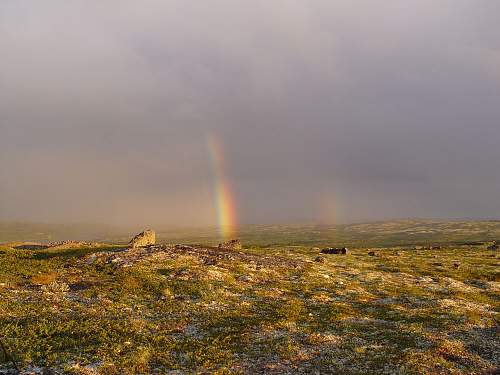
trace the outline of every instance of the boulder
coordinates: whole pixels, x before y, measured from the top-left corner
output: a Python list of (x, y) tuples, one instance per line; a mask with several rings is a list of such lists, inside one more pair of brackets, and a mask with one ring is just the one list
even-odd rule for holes
[(238, 239), (234, 239), (226, 242), (220, 243), (218, 246), (219, 248), (235, 250), (240, 250), (242, 249), (242, 245), (240, 241)]
[(133, 237), (129, 244), (132, 248), (136, 248), (149, 246), (157, 244), (156, 243), (156, 236), (154, 231), (152, 230), (146, 230)]
[(367, 254), (370, 256), (376, 256), (376, 253), (373, 251), (371, 251)]
[(324, 254), (339, 254), (346, 255), (348, 250), (348, 249), (344, 247), (345, 248), (325, 248), (321, 250), (321, 253)]
[(499, 247), (497, 243), (497, 241), (493, 241), (492, 245), (488, 246), (488, 248), (487, 249), (491, 251), (495, 251), (499, 249)]

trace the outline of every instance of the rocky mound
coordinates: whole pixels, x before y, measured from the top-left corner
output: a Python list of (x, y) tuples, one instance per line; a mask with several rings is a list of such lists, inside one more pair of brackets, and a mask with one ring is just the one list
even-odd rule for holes
[(45, 244), (33, 242), (22, 242), (20, 243), (12, 243), (6, 244), (6, 246), (19, 250), (43, 250), (49, 248), (50, 246), (49, 244)]
[(179, 244), (177, 245), (159, 245), (137, 248), (128, 248), (118, 249), (111, 252), (108, 251), (92, 253), (81, 260), (87, 264), (113, 264), (118, 268), (129, 267), (139, 262), (146, 261), (154, 261), (166, 259), (174, 259), (183, 256), (191, 256), (200, 260), (201, 263), (207, 265), (216, 265), (221, 262), (226, 261), (241, 261), (247, 263), (254, 263), (269, 267), (285, 266), (288, 268), (294, 268), (301, 267), (306, 263), (303, 261), (290, 259), (274, 255), (270, 256), (254, 255), (223, 248), (204, 246), (192, 246)]
[(22, 242), (8, 243), (4, 245), (17, 250), (44, 250), (48, 249), (55, 250), (59, 249), (78, 248), (87, 247), (85, 248), (93, 247), (97, 248), (98, 247), (105, 246), (104, 244), (95, 242), (90, 242), (78, 241), (66, 240), (68, 241), (53, 242), (49, 243), (27, 242)]
[(48, 244), (47, 248), (54, 249), (66, 249), (70, 248), (95, 247), (100, 247), (105, 245), (101, 243), (94, 242), (76, 241), (69, 240), (67, 241), (53, 242)]

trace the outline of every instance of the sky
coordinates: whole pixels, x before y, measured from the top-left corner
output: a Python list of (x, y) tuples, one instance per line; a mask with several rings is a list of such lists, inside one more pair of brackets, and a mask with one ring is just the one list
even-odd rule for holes
[[(337, 223), (409, 217), (446, 218), (500, 218), (500, 3), (496, 0), (247, 0), (37, 1), (1, 0), (0, 5), (0, 220), (192, 226), (215, 225), (223, 207), (231, 209), (236, 223)], [(217, 159), (211, 155), (210, 141), (217, 139)]]

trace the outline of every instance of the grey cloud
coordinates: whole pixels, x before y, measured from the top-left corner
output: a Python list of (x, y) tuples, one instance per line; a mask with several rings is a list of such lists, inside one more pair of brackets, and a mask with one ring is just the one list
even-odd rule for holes
[(240, 222), (346, 221), (415, 216), (444, 217), (498, 217), (500, 177), (495, 169), (500, 157), (500, 44), (500, 28), (494, 15), (500, 10), (496, 2), (486, 0), (410, 1), (224, 1), (202, 2), (185, 0), (181, 1), (108, 2), (62, 1), (33, 2), (3, 1), (0, 10), (0, 219), (111, 221), (115, 223), (152, 223), (186, 225), (209, 224), (215, 222), (211, 169), (206, 143), (208, 134), (218, 134), (224, 146), (228, 175), (236, 195)]

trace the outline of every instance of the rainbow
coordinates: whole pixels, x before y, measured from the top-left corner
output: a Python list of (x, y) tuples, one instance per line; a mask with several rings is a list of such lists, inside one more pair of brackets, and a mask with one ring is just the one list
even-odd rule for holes
[(234, 200), (233, 193), (228, 180), (225, 174), (224, 154), (223, 149), (219, 140), (215, 135), (208, 135), (207, 140), (211, 163), (214, 183), (214, 198), (217, 214), (217, 223), (220, 236), (224, 239), (228, 239), (234, 236), (237, 224), (236, 215), (236, 208)]

